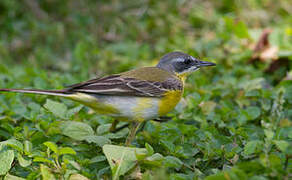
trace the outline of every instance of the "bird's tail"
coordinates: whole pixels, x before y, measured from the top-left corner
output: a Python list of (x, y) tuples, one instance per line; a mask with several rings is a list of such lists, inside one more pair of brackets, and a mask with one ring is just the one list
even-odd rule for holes
[(0, 89), (0, 92), (11, 92), (24, 93), (37, 94), (46, 95), (59, 96), (64, 97), (68, 97), (73, 94), (71, 94), (71, 93), (65, 90), (46, 90), (30, 89)]

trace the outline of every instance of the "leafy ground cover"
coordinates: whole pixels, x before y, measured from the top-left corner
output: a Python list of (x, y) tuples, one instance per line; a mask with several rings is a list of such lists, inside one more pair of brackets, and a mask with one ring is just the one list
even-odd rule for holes
[(127, 128), (115, 133), (109, 133), (108, 129), (113, 119), (95, 114), (92, 110), (72, 101), (51, 97), (4, 93), (0, 95), (0, 176), (6, 179), (159, 179), (233, 179), (251, 179), (255, 180), (276, 179), (289, 179), (292, 175), (291, 152), (292, 129), (291, 125), (292, 113), (292, 3), (288, 0), (256, 0), (239, 1), (235, 0), (213, 1), (200, 0), (182, 1), (177, 0), (163, 1), (96, 1), (86, 0), (82, 1), (32, 0), (1, 0), (0, 8), (0, 88), (23, 88), (56, 89), (97, 76), (116, 73), (138, 67), (154, 65), (163, 54), (176, 50), (181, 50), (199, 58), (217, 62), (216, 68), (209, 68), (194, 73), (187, 81), (184, 98), (176, 110), (169, 114), (171, 120), (165, 123), (149, 121), (137, 135), (133, 148), (124, 148), (123, 143), (128, 132)]

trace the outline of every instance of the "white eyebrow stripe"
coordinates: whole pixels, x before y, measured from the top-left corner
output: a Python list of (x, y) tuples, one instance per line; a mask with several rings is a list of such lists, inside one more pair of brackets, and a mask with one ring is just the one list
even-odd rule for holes
[(184, 58), (179, 57), (179, 58), (174, 59), (178, 61), (176, 62), (184, 62)]

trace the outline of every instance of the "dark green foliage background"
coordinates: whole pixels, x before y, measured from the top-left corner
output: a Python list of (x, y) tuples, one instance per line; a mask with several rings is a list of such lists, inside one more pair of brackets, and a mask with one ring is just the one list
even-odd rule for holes
[[(183, 102), (170, 114), (172, 120), (166, 123), (147, 122), (144, 129), (136, 135), (135, 147), (145, 147), (145, 143), (151, 145), (155, 152), (164, 156), (164, 161), (151, 163), (139, 162), (142, 179), (207, 179), (289, 179), (292, 175), (291, 149), (292, 129), (291, 125), (292, 113), (292, 25), (292, 4), (290, 0), (248, 0), (244, 1), (236, 0), (213, 1), (199, 0), (170, 0), (166, 1), (148, 0), (125, 1), (111, 0), (70, 0), (0, 0), (0, 88), (24, 88), (57, 89), (98, 76), (125, 71), (137, 67), (154, 65), (162, 55), (168, 52), (179, 50), (200, 58), (218, 63), (215, 68), (207, 68), (194, 73), (187, 80)], [(111, 172), (99, 144), (75, 139), (63, 132), (60, 124), (69, 121), (81, 122), (89, 125), (98, 134), (98, 127), (106, 127), (113, 119), (95, 114), (90, 110), (72, 101), (50, 97), (52, 101), (62, 102), (55, 112), (45, 100), (49, 97), (41, 96), (2, 93), (0, 97), (0, 140), (16, 139), (31, 150), (24, 150), (23, 157), (27, 160), (32, 160), (37, 156), (47, 157), (47, 147), (42, 143), (49, 141), (56, 143), (58, 147), (71, 147), (77, 154), (65, 154), (62, 161), (66, 164), (61, 170), (46, 162), (33, 162), (24, 168), (16, 157), (9, 172), (15, 176), (31, 179), (39, 179), (45, 175), (41, 164), (46, 165), (55, 174), (57, 179), (67, 179), (70, 172), (78, 173), (91, 179), (111, 179)], [(253, 53), (250, 47), (257, 42), (261, 32), (266, 28), (274, 29), (270, 37), (270, 44), (277, 47), (279, 57), (286, 59), (290, 62), (271, 73), (264, 72), (271, 65), (267, 62), (248, 63)], [(111, 144), (123, 145), (125, 134), (112, 135)], [(58, 110), (75, 108), (68, 116)], [(16, 155), (18, 149), (9, 145), (6, 149), (12, 149)], [(75, 162), (69, 164), (65, 159)], [(290, 78), (285, 78), (290, 71)]]

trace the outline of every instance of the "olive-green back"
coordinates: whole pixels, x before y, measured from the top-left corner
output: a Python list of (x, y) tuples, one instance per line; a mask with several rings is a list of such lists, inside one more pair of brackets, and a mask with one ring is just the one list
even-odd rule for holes
[(170, 78), (174, 78), (178, 79), (175, 74), (169, 72), (156, 67), (144, 67), (142, 68), (136, 69), (121, 73), (121, 77), (126, 77), (133, 78), (141, 80), (151, 81), (155, 82), (154, 81), (162, 82), (165, 81)]

